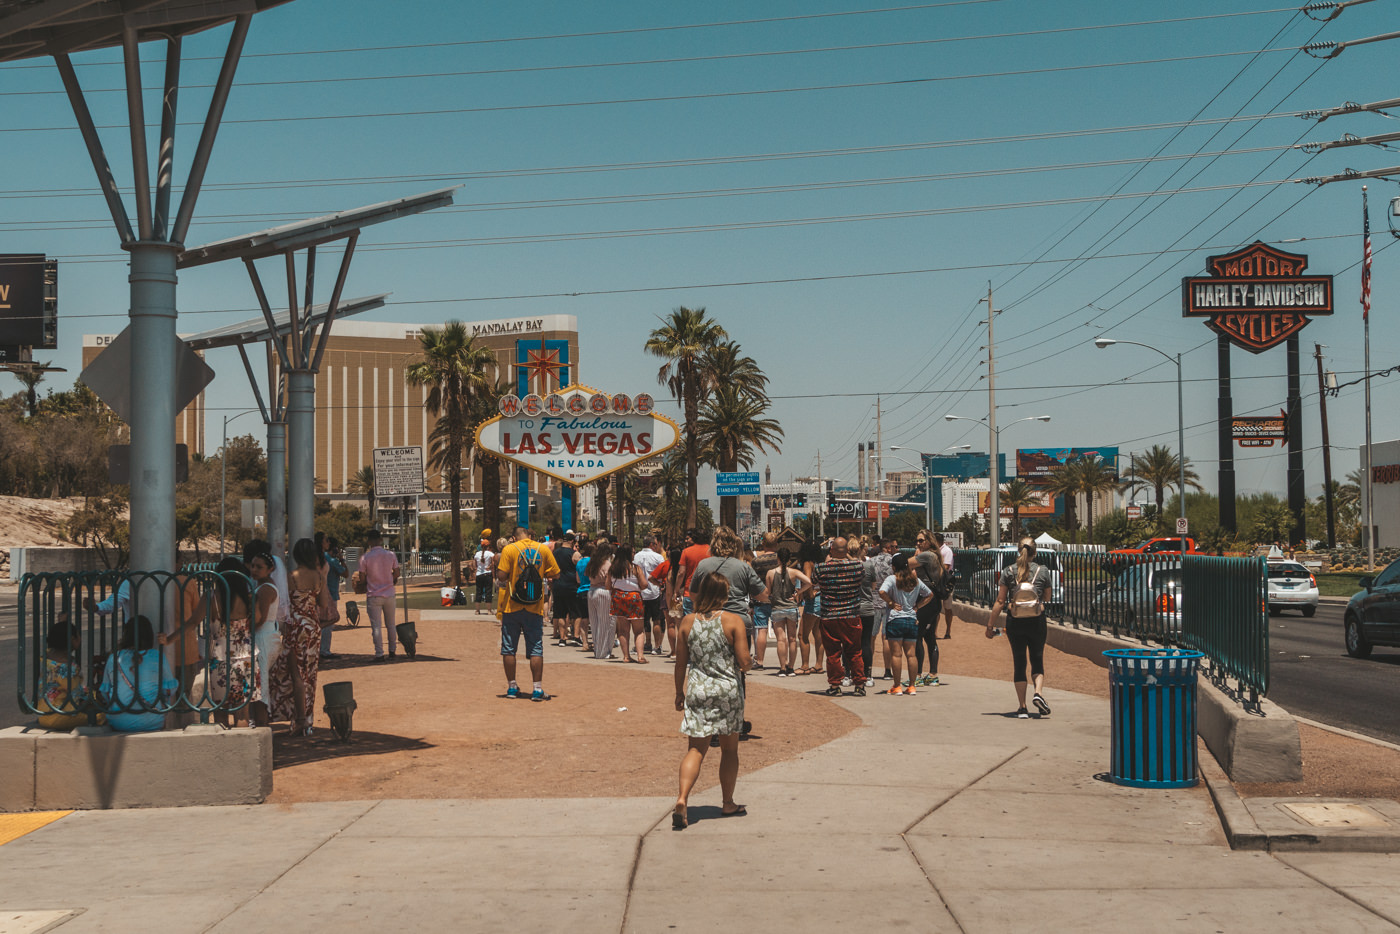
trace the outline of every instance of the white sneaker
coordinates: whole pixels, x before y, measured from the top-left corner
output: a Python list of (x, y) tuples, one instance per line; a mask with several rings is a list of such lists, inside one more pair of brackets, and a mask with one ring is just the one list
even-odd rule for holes
[(845, 677), (841, 682), (844, 687), (848, 687), (852, 686), (852, 679), (849, 677)]

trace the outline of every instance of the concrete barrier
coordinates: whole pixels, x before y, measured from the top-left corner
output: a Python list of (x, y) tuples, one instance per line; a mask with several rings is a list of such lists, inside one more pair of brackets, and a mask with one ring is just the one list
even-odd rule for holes
[(33, 725), (0, 729), (0, 811), (102, 809), (262, 803), (272, 791), (272, 735), (268, 728), (225, 729), (216, 725), (194, 725), (178, 731), (124, 734), (105, 728), (82, 728), (69, 732), (50, 732)]
[[(1231, 779), (1236, 782), (1296, 782), (1302, 779), (1301, 747), (1297, 723), (1285, 709), (1263, 698), (1259, 712), (1247, 711), (1235, 700), (1204, 678), (1198, 680), (1197, 701), (1197, 732)], [(1051, 622), (1047, 631), (1047, 644), (1062, 652), (1087, 659), (1106, 669), (1105, 649), (1144, 648), (1140, 642), (1121, 639)], [(984, 626), (990, 614), (989, 608), (953, 602), (954, 614), (965, 621)]]

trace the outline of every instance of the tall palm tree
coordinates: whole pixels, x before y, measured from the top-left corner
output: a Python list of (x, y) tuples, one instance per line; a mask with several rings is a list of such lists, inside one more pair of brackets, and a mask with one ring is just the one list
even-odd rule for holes
[(447, 476), (450, 493), (452, 584), (460, 587), (463, 552), (461, 529), (461, 468), (468, 441), (471, 400), (492, 384), (487, 371), (496, 367), (495, 351), (476, 341), (461, 321), (452, 320), (440, 327), (424, 327), (420, 335), (422, 358), (406, 367), (405, 378), (408, 385), (429, 387), (424, 406), (430, 414), (438, 418), (442, 431), (440, 446), (435, 454), (436, 464)]
[(700, 443), (696, 429), (701, 398), (708, 387), (703, 362), (707, 353), (720, 341), (728, 337), (725, 329), (708, 316), (703, 308), (691, 309), (681, 306), (662, 321), (662, 325), (651, 332), (643, 347), (647, 352), (666, 361), (658, 370), (658, 383), (668, 387), (681, 406), (684, 421), (683, 442), (687, 489), (686, 526), (695, 526), (698, 521), (698, 473), (700, 457)]
[(25, 386), (27, 415), (30, 419), (35, 418), (37, 414), (37, 386), (45, 380), (50, 361), (39, 363), (19, 365), (9, 371)]
[[(704, 403), (696, 425), (705, 461), (718, 470), (728, 472), (752, 466), (756, 452), (779, 451), (778, 443), (784, 434), (777, 420), (763, 416), (769, 406), (765, 398), (742, 390), (729, 382), (723, 382)], [(737, 525), (737, 497), (721, 497), (720, 524), (733, 529)]]
[[(502, 459), (479, 448), (474, 448), (474, 460), (481, 473), (479, 488), (481, 492), (483, 528), (494, 529), (497, 538), (503, 534), (502, 486), (502, 468), (505, 463)], [(467, 440), (469, 449), (475, 446), (476, 431), (482, 423), (496, 416), (498, 412), (500, 397), (514, 393), (514, 388), (508, 381), (502, 380), (485, 388), (474, 397), (471, 404)]]
[(1041, 496), (1038, 490), (1022, 480), (1018, 478), (1010, 481), (1000, 489), (1000, 507), (1012, 509), (1012, 539), (1019, 539), (1021, 534), (1020, 529), (1020, 513), (1021, 509), (1033, 506), (1041, 505)]
[(1077, 516), (1078, 495), (1081, 491), (1079, 476), (1079, 459), (1072, 459), (1053, 469), (1045, 485), (1045, 490), (1050, 496), (1063, 496), (1065, 507), (1065, 526), (1073, 541), (1077, 542), (1078, 521)]
[(375, 476), (373, 466), (367, 465), (362, 467), (350, 477), (347, 483), (347, 492), (352, 494), (365, 496), (368, 504), (368, 517), (372, 526), (376, 523), (376, 512)]
[[(1130, 477), (1120, 483), (1122, 490), (1130, 492), (1140, 489), (1154, 489), (1158, 518), (1163, 515), (1165, 489), (1174, 489), (1181, 484), (1180, 456), (1164, 445), (1155, 445), (1145, 453), (1132, 455), (1132, 468)], [(1186, 462), (1185, 479), (1187, 487), (1199, 491), (1204, 489), (1188, 458)], [(1185, 490), (1177, 490), (1180, 495), (1185, 495)]]
[(596, 502), (598, 518), (598, 531), (602, 534), (609, 534), (609, 493), (612, 477), (605, 477), (596, 481)]
[(1086, 495), (1088, 510), (1088, 529), (1090, 542), (1093, 543), (1094, 501), (1098, 495), (1117, 489), (1118, 479), (1116, 472), (1105, 459), (1089, 453), (1078, 458), (1080, 463), (1077, 471), (1080, 491)]
[(730, 385), (745, 393), (755, 396), (767, 402), (766, 391), (768, 379), (753, 358), (743, 354), (738, 341), (724, 340), (716, 343), (706, 352), (702, 364), (707, 383), (712, 386)]

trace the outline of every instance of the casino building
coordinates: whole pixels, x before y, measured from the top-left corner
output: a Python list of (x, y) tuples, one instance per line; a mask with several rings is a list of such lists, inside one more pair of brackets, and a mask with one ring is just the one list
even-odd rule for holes
[[(423, 406), (429, 388), (409, 386), (404, 378), (407, 367), (421, 358), (420, 334), (424, 325), (372, 322), (349, 319), (335, 322), (316, 382), (316, 473), (318, 494), (348, 495), (350, 478), (372, 462), (373, 448), (422, 445), (426, 451), (434, 420)], [(577, 317), (570, 315), (541, 316), (465, 323), (471, 335), (496, 353), (499, 378), (515, 379), (519, 341), (526, 342), (522, 349), (538, 351), (542, 339), (546, 353), (557, 353), (561, 362), (567, 363), (569, 379), (576, 379), (579, 356)], [(478, 493), (480, 474), (472, 457), (465, 466), (462, 488), (465, 493)], [(558, 497), (555, 481), (533, 473), (532, 492)], [(447, 488), (443, 478), (429, 470), (428, 487), (438, 492)]]

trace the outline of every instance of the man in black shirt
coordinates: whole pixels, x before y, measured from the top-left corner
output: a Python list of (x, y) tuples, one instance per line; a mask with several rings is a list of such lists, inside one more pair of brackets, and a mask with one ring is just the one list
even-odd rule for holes
[(581, 641), (571, 637), (577, 626), (577, 597), (578, 581), (575, 563), (575, 534), (569, 531), (560, 538), (556, 532), (556, 541), (552, 549), (560, 573), (552, 583), (552, 598), (554, 635), (557, 646), (581, 646)]

